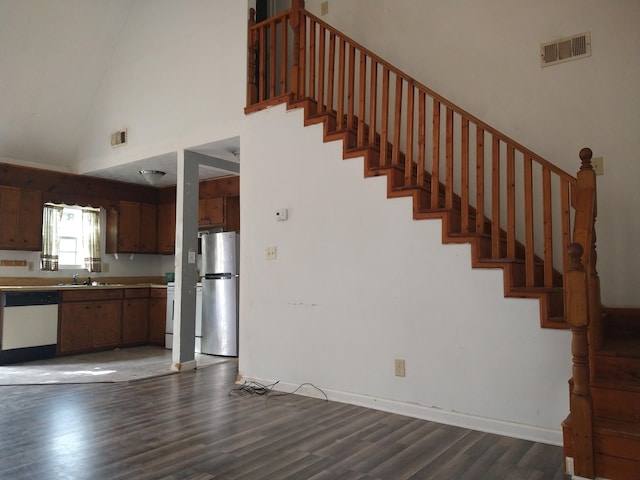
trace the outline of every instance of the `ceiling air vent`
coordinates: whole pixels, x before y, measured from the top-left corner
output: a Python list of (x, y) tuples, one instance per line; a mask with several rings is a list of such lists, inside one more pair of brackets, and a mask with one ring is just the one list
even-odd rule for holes
[(111, 147), (115, 147), (123, 145), (127, 143), (127, 130), (125, 129), (126, 130), (117, 131), (111, 134)]
[(541, 63), (542, 67), (553, 65), (560, 63), (585, 57), (591, 56), (591, 49), (590, 32), (583, 33), (545, 43), (540, 45)]

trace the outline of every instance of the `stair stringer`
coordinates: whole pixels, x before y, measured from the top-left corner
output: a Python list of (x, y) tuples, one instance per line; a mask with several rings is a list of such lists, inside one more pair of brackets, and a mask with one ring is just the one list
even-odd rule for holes
[(541, 328), (564, 329), (570, 328), (558, 310), (562, 310), (562, 305), (564, 294), (561, 287), (517, 287), (514, 278), (514, 265), (512, 261), (489, 260), (481, 254), (484, 238), (477, 234), (454, 234), (456, 227), (459, 228), (459, 214), (446, 208), (432, 209), (424, 209), (426, 192), (418, 187), (398, 188), (397, 185), (402, 185), (404, 173), (401, 168), (392, 166), (384, 167), (375, 166), (379, 152), (371, 146), (349, 148), (349, 136), (351, 132), (347, 129), (335, 130), (336, 119), (328, 112), (317, 112), (317, 103), (311, 98), (294, 101), (292, 95), (284, 95), (270, 100), (269, 106), (285, 102), (288, 110), (303, 108), (304, 112), (304, 126), (323, 124), (323, 138), (325, 142), (342, 140), (344, 160), (363, 157), (363, 174), (365, 178), (383, 176), (387, 177), (387, 198), (412, 197), (413, 215), (414, 220), (433, 219), (440, 219), (442, 226), (442, 244), (468, 243), (471, 249), (471, 268), (480, 268), (503, 269), (503, 292), (505, 297), (538, 299), (540, 307), (540, 324)]

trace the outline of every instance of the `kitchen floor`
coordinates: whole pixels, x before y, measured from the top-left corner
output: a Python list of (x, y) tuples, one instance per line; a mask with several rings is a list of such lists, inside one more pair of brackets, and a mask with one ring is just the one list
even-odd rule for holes
[[(170, 366), (172, 362), (172, 351), (156, 346), (142, 346), (71, 356), (0, 366), (0, 385), (31, 385), (54, 384), (99, 383), (127, 382), (177, 373), (170, 370)], [(200, 354), (194, 355), (199, 368), (235, 360), (231, 358)]]

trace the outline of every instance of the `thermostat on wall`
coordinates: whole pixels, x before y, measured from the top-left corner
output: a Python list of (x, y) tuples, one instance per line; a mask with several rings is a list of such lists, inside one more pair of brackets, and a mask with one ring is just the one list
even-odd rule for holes
[(275, 216), (276, 220), (281, 221), (287, 220), (288, 216), (288, 211), (285, 207), (285, 209), (280, 209), (276, 211)]

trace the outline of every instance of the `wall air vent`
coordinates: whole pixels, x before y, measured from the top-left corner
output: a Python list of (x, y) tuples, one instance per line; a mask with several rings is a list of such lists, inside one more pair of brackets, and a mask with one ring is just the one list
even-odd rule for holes
[(126, 130), (117, 131), (112, 133), (111, 136), (111, 147), (116, 147), (121, 146), (127, 143), (127, 130), (125, 129)]
[(591, 56), (591, 49), (590, 32), (583, 33), (545, 43), (540, 45), (541, 65), (543, 67)]

